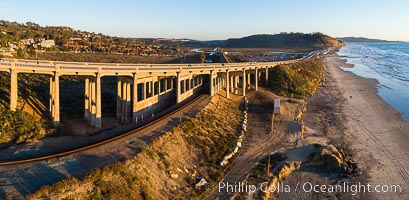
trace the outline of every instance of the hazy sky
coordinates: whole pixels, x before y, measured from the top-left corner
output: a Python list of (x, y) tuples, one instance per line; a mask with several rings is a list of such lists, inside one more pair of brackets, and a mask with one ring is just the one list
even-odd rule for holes
[(322, 32), (331, 36), (360, 36), (384, 39), (409, 41), (409, 1), (404, 0), (284, 0), (171, 0), (82, 0), (0, 0), (0, 19), (11, 21), (24, 22), (31, 21), (44, 26), (49, 25), (63, 25), (72, 27), (76, 29), (116, 36), (131, 37), (155, 37), (178, 38), (189, 38), (206, 40), (215, 39), (225, 39), (233, 37), (240, 37), (255, 34), (270, 34), (282, 32)]

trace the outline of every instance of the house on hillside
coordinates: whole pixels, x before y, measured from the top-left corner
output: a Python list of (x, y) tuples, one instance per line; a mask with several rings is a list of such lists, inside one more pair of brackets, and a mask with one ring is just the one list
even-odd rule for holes
[(40, 46), (44, 48), (50, 48), (54, 46), (55, 46), (55, 41), (53, 40), (45, 40), (41, 39), (39, 43)]

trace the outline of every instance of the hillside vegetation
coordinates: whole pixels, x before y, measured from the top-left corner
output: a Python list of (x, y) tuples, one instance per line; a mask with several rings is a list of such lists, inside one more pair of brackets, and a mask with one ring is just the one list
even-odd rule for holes
[[(134, 157), (121, 162), (117, 162), (100, 169), (92, 171), (81, 180), (73, 178), (58, 182), (51, 186), (45, 186), (30, 197), (32, 199), (46, 198), (57, 199), (188, 199), (197, 197), (206, 190), (206, 186), (198, 187), (194, 185), (202, 178), (212, 185), (223, 176), (226, 168), (220, 166), (219, 162), (225, 154), (231, 152), (238, 139), (238, 129), (242, 114), (239, 109), (240, 97), (233, 100), (228, 100), (221, 96), (215, 96), (207, 107), (193, 118), (184, 119), (181, 124), (152, 141), (152, 143), (143, 147), (143, 151)], [(143, 141), (133, 141), (138, 143)]]
[(313, 60), (304, 61), (291, 64), (281, 65), (277, 66), (273, 68), (269, 71), (269, 78), (268, 87), (272, 89), (281, 95), (285, 95), (289, 97), (300, 98), (305, 98), (311, 95), (318, 87), (322, 79), (323, 75), (323, 65), (321, 59), (311, 59)]
[(306, 34), (300, 33), (281, 33), (279, 34), (270, 35), (264, 34), (258, 35), (254, 35), (241, 38), (229, 39), (225, 42), (225, 47), (230, 48), (319, 48), (331, 46), (338, 46), (343, 44), (342, 42), (325, 34), (319, 33)]
[[(46, 119), (42, 119), (36, 118), (32, 112), (28, 113), (21, 108), (23, 104), (27, 110), (32, 109), (28, 96), (32, 99), (37, 99), (39, 98), (38, 94), (30, 89), (33, 87), (26, 87), (29, 84), (34, 87), (43, 83), (38, 79), (42, 79), (39, 76), (19, 75), (19, 85), (23, 85), (19, 90), (19, 106), (17, 111), (10, 111), (9, 106), (9, 98), (10, 78), (8, 73), (0, 73), (0, 140), (0, 144), (9, 142), (10, 144), (14, 143), (31, 142), (44, 137), (52, 132), (48, 124)], [(40, 114), (36, 113), (37, 117)]]

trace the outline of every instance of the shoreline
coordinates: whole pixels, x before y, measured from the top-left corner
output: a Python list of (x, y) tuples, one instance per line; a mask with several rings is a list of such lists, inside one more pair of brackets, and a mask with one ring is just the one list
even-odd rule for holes
[(349, 71), (345, 71), (340, 67), (353, 67), (352, 64), (346, 63), (346, 58), (333, 54), (324, 58), (324, 62), (326, 69), (331, 74), (330, 81), (334, 81), (337, 88), (341, 93), (344, 99), (342, 113), (345, 118), (344, 123), (346, 128), (344, 132), (344, 137), (348, 147), (352, 151), (357, 162), (365, 167), (362, 168), (369, 176), (369, 182), (373, 184), (399, 184), (402, 188), (402, 192), (398, 193), (380, 193), (372, 194), (373, 197), (379, 199), (400, 199), (409, 197), (409, 146), (407, 145), (409, 140), (409, 122), (404, 120), (401, 114), (379, 96), (377, 92), (378, 82), (376, 79), (370, 79), (359, 76)]

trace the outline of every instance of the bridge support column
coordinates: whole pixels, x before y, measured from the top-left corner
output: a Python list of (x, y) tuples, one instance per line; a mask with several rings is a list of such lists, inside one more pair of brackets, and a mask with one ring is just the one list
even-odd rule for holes
[(54, 119), (54, 101), (53, 103), (54, 99), (54, 80), (53, 76), (50, 77), (49, 86), (49, 110), (51, 117), (52, 122)]
[(167, 77), (165, 77), (164, 80), (164, 90), (162, 90), (166, 93), (168, 89), (168, 82), (169, 78)]
[(244, 69), (243, 70), (243, 78), (242, 85), (243, 83), (242, 88), (243, 88), (242, 93), (243, 96), (246, 96), (246, 73)]
[(117, 101), (116, 116), (117, 120), (121, 120), (122, 114), (122, 81), (120, 77), (117, 77)]
[(217, 93), (221, 93), (220, 92), (222, 88), (222, 79), (219, 75), (218, 77), (218, 89)]
[(145, 79), (142, 84), (142, 95), (141, 99), (143, 100), (147, 99), (147, 95), (146, 92), (147, 94), (146, 88), (146, 84)]
[(138, 107), (138, 82), (137, 75), (135, 72), (133, 75), (133, 91), (132, 104), (133, 102), (132, 109), (132, 123), (137, 124), (138, 122), (137, 112), (139, 108)]
[(53, 123), (54, 127), (59, 127), (60, 123), (60, 103), (59, 86), (59, 74), (58, 72), (54, 72), (54, 107), (53, 111), (54, 111)]
[(170, 87), (168, 88), (173, 89), (174, 89), (174, 84), (173, 77), (168, 78), (170, 79), (170, 80), (169, 84), (170, 82)]
[(125, 81), (126, 90), (125, 94), (126, 92), (125, 100), (126, 98), (125, 105), (125, 111), (124, 115), (125, 119), (124, 122), (126, 123), (130, 123), (131, 121), (131, 119), (130, 114), (132, 109), (131, 108), (131, 84), (128, 79), (127, 81)]
[(121, 114), (121, 121), (124, 123), (126, 123), (126, 119), (125, 118), (127, 110), (126, 105), (126, 97), (127, 93), (126, 95), (127, 90), (126, 85), (126, 81), (124, 77), (121, 82), (122, 92), (122, 98), (121, 111), (122, 109)]
[(210, 73), (210, 95), (213, 96), (214, 94), (214, 83), (213, 70), (211, 70)]
[(184, 79), (183, 82), (183, 86), (182, 84), (183, 90), (181, 90), (185, 93), (186, 93), (188, 89), (187, 85), (188, 87), (189, 81), (188, 79)]
[(216, 72), (216, 77), (214, 79), (214, 94), (217, 94), (218, 92), (218, 79), (217, 74)]
[(84, 98), (84, 119), (87, 120), (89, 119), (90, 112), (89, 107), (89, 95), (90, 97), (89, 90), (89, 79), (87, 78), (85, 79), (84, 90), (85, 91)]
[(247, 88), (250, 89), (251, 81), (251, 74), (249, 71), (247, 74), (247, 79), (246, 77), (247, 83)]
[(226, 83), (225, 89), (226, 87), (226, 98), (228, 99), (230, 98), (229, 91), (230, 93), (229, 89), (230, 91), (230, 86), (229, 79), (230, 79), (229, 75), (229, 71), (227, 69), (226, 71), (226, 75), (225, 82), (226, 80), (225, 84)]
[(269, 74), (268, 73), (269, 71), (268, 66), (265, 70), (265, 81), (267, 86), (268, 82)]
[(180, 103), (181, 101), (181, 83), (180, 76), (180, 72), (177, 72), (176, 83), (176, 103)]
[(255, 91), (258, 91), (258, 83), (259, 75), (257, 67), (255, 70)]
[(95, 126), (96, 122), (96, 85), (95, 81), (96, 82), (94, 77), (93, 76), (90, 80), (90, 111), (91, 109), (90, 115), (90, 119), (89, 121), (91, 126)]
[(150, 78), (148, 82), (147, 83), (148, 85), (147, 90), (148, 88), (148, 93), (147, 98), (149, 98), (153, 96), (152, 94), (153, 94), (152, 80)]
[(102, 108), (101, 96), (102, 98), (101, 91), (101, 75), (99, 72), (96, 77), (96, 118), (95, 127), (99, 129), (100, 128), (102, 127), (101, 121), (102, 119), (102, 111), (101, 106)]
[(227, 86), (230, 87), (230, 90), (233, 94), (234, 92), (234, 75), (230, 75), (229, 79), (230, 83), (231, 84)]
[[(15, 69), (11, 69), (11, 77), (10, 94), (10, 110), (12, 111), (16, 111), (17, 106), (18, 92), (18, 74), (16, 70)], [(13, 61), (12, 68), (14, 63)]]

